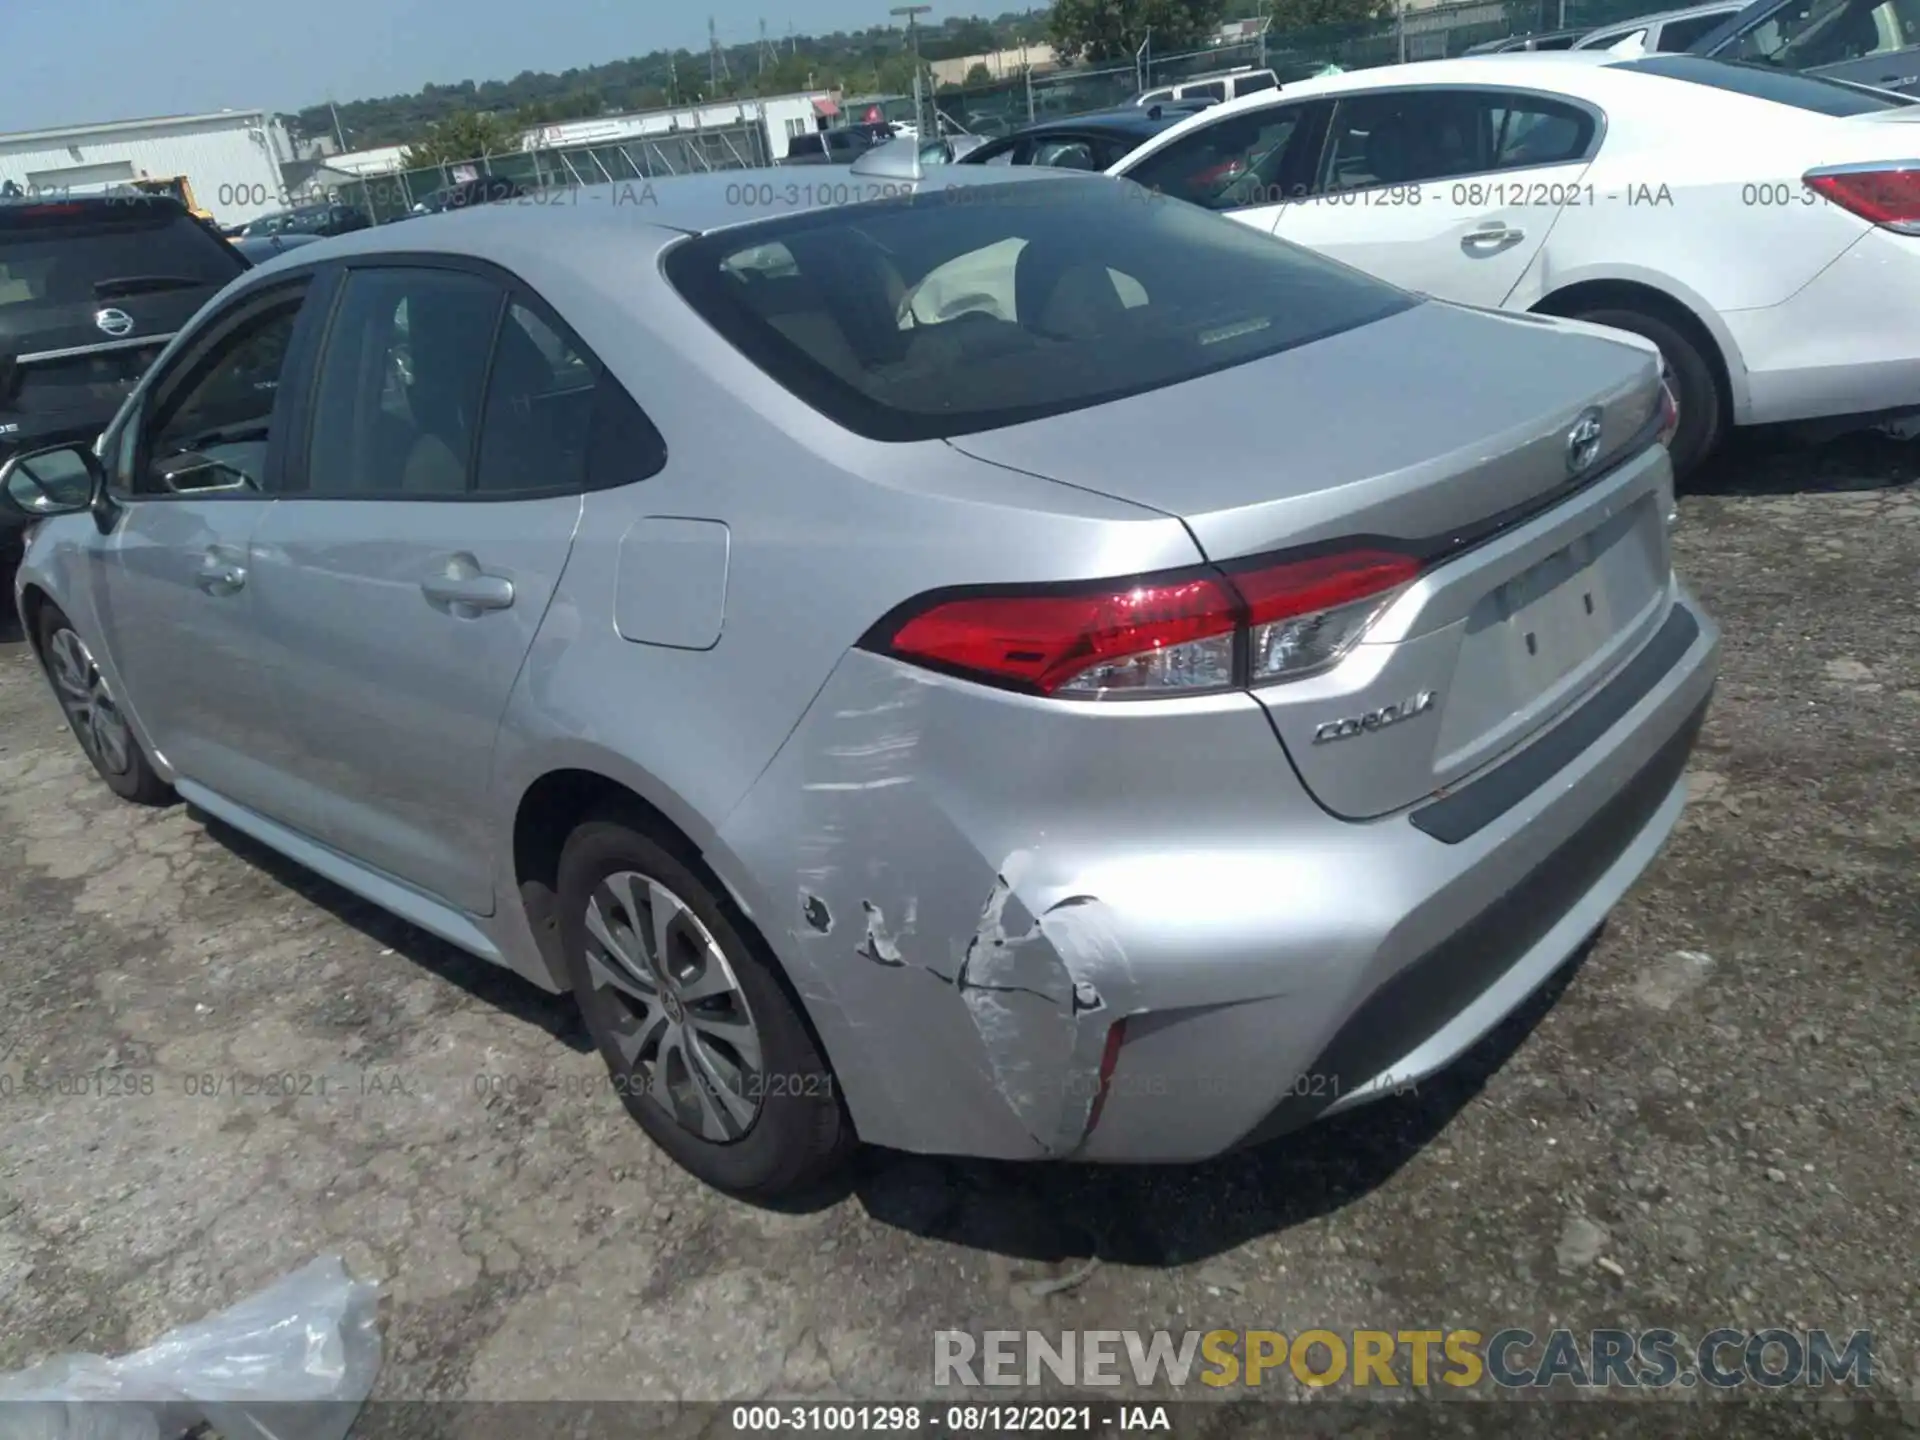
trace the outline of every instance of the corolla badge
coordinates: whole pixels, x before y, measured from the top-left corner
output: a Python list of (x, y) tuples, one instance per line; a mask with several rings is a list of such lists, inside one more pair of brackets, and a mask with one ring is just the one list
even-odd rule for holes
[(110, 307), (102, 309), (96, 313), (95, 320), (96, 326), (108, 336), (116, 338), (123, 337), (131, 333), (135, 326), (133, 318), (122, 310)]
[(1577, 476), (1589, 469), (1598, 457), (1602, 436), (1602, 411), (1596, 407), (1583, 412), (1568, 432), (1566, 440), (1566, 459), (1569, 474)]
[(1319, 725), (1314, 732), (1313, 741), (1316, 745), (1372, 733), (1413, 718), (1433, 708), (1437, 698), (1436, 692), (1423, 690), (1398, 703), (1367, 712), (1361, 715), (1334, 720)]

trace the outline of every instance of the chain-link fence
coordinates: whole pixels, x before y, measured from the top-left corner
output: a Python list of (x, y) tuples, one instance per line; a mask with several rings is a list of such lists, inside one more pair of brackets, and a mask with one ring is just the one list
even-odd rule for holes
[(587, 145), (517, 151), (367, 177), (341, 187), (336, 198), (383, 223), (405, 218), (432, 195), (463, 182), (489, 177), (513, 182), (529, 192), (567, 186), (630, 182), (693, 172), (758, 168), (773, 163), (768, 134), (759, 122), (686, 130)]
[(1247, 41), (1164, 57), (1143, 54), (1136, 64), (1068, 69), (1012, 77), (983, 86), (942, 88), (934, 97), (938, 110), (959, 127), (982, 136), (1001, 135), (1035, 122), (1126, 104), (1142, 91), (1244, 66), (1272, 69), (1283, 86), (1334, 67), (1348, 71), (1408, 61), (1458, 56), (1474, 46), (1515, 35), (1574, 28), (1594, 28), (1647, 11), (1647, 0), (1465, 0), (1455, 3), (1407, 9), (1383, 22), (1269, 32)]

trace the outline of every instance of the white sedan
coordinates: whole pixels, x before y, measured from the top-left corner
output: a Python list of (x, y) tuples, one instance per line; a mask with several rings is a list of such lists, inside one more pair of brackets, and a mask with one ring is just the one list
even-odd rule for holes
[(1823, 79), (1678, 54), (1627, 59), (1593, 51), (1472, 57), (1394, 66), (1308, 81), (1211, 108), (1164, 132), (1111, 168), (1150, 189), (1198, 203), (1412, 289), (1454, 302), (1578, 317), (1637, 333), (1660, 347), (1682, 415), (1672, 451), (1678, 471), (1696, 464), (1732, 425), (1920, 412), (1920, 101)]

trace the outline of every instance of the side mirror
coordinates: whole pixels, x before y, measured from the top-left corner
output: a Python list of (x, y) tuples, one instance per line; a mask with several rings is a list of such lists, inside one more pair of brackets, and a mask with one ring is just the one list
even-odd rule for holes
[(91, 449), (79, 444), (50, 448), (17, 456), (0, 468), (0, 495), (7, 506), (33, 520), (87, 511), (101, 486), (102, 470)]

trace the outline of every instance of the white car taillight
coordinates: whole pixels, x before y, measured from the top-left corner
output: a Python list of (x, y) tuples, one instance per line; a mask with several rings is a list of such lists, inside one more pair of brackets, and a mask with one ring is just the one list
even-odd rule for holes
[(1803, 175), (1803, 183), (1810, 189), (1870, 223), (1905, 235), (1920, 235), (1920, 158), (1910, 160), (1827, 167), (1812, 170)]
[(1412, 556), (1388, 551), (1357, 551), (1243, 571), (1231, 577), (1247, 602), (1251, 627), (1250, 679), (1255, 683), (1304, 675), (1335, 663), (1357, 643), (1399, 589), (1416, 576), (1423, 566)]
[(1414, 555), (1370, 549), (1145, 577), (1119, 585), (1076, 585), (929, 600), (886, 622), (865, 640), (869, 648), (992, 685), (1060, 698), (1098, 699), (1194, 694), (1298, 677), (1331, 665), (1353, 647), (1396, 592), (1424, 568)]

